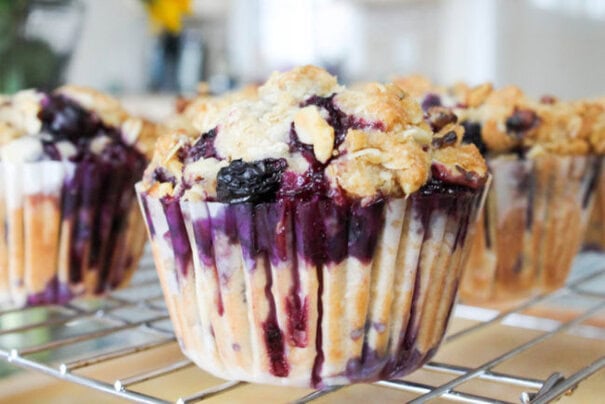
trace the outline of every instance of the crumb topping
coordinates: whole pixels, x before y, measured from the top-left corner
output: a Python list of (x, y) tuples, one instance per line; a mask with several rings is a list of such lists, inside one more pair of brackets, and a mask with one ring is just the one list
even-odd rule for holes
[[(211, 101), (214, 109), (210, 118), (207, 106), (197, 110), (206, 123), (197, 127), (202, 133), (196, 137), (189, 136), (186, 129), (174, 131), (157, 142), (153, 159), (146, 172), (143, 183), (148, 192), (158, 197), (177, 197), (234, 202), (264, 201), (282, 197), (307, 198), (344, 195), (369, 201), (384, 196), (407, 196), (419, 190), (432, 176), (432, 165), (438, 163), (449, 169), (441, 171), (446, 181), (450, 172), (454, 183), (476, 188), (484, 184), (487, 173), (485, 162), (474, 146), (461, 145), (463, 130), (449, 110), (436, 110), (427, 114), (434, 120), (431, 124), (425, 121), (423, 110), (416, 100), (393, 84), (370, 83), (350, 89), (340, 86), (336, 79), (324, 70), (313, 66), (305, 66), (282, 73), (274, 73), (254, 96)], [(473, 174), (473, 178), (465, 183), (457, 171), (448, 170), (455, 165)], [(452, 150), (440, 162), (434, 161), (435, 150)]]
[(119, 148), (134, 148), (140, 153), (151, 153), (158, 130), (158, 126), (148, 121), (129, 115), (122, 107), (118, 101), (109, 96), (92, 89), (76, 86), (64, 86), (51, 93), (45, 93), (33, 90), (21, 91), (12, 96), (3, 97), (0, 101), (0, 144), (3, 160), (20, 161), (36, 161), (44, 159), (57, 160), (74, 160), (83, 159), (87, 154), (100, 155), (107, 154), (106, 158), (112, 158)]
[(177, 105), (177, 113), (167, 121), (167, 129), (173, 131), (180, 130), (191, 136), (195, 136), (200, 133), (203, 133), (216, 126), (216, 121), (220, 116), (219, 112), (223, 110), (230, 104), (234, 102), (248, 99), (252, 100), (258, 98), (258, 86), (254, 85), (249, 85), (237, 90), (218, 96), (211, 95), (204, 91), (196, 97), (190, 100), (181, 100)]
[(534, 100), (525, 95), (518, 87), (510, 86), (494, 89), (490, 82), (475, 86), (459, 83), (447, 89), (432, 85), (428, 80), (422, 81), (413, 77), (396, 80), (398, 84), (404, 90), (411, 88), (424, 105), (437, 105), (451, 109), (458, 117), (460, 123), (467, 129), (463, 141), (475, 143), (480, 149), (492, 154), (519, 153), (531, 157), (546, 153), (566, 155), (582, 155), (595, 151), (600, 154), (605, 146), (605, 141), (600, 145), (602, 125), (598, 124), (599, 118), (599, 108), (595, 104), (563, 102), (552, 96), (545, 96), (538, 100)]

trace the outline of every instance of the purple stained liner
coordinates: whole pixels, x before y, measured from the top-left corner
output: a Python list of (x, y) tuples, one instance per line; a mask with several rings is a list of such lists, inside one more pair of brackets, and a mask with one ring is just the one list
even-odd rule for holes
[[(117, 254), (121, 254), (128, 247), (117, 244), (119, 238), (126, 231), (125, 222), (130, 210), (134, 208), (134, 191), (131, 189), (137, 177), (142, 175), (142, 167), (132, 167), (128, 164), (122, 167), (97, 161), (87, 161), (76, 164), (73, 178), (65, 183), (62, 206), (62, 222), (67, 221), (71, 229), (69, 271), (70, 283), (76, 285), (81, 282), (86, 271), (98, 271), (98, 282), (95, 289), (95, 294), (101, 294), (121, 283), (127, 263), (112, 267)], [(128, 170), (134, 170), (127, 174)]]
[[(151, 203), (142, 192), (141, 201), (154, 246), (163, 257), (172, 257), (173, 262), (158, 262), (158, 270), (168, 272), (161, 277), (174, 300), (173, 319), (183, 331), (191, 325), (182, 318), (203, 317), (220, 336), (220, 341), (207, 342), (195, 326), (183, 341), (184, 349), (202, 367), (223, 377), (254, 381), (304, 384), (316, 387), (349, 381), (367, 381), (396, 376), (415, 369), (433, 355), (441, 338), (455, 298), (456, 278), (467, 252), (463, 251), (484, 191), (448, 183), (457, 181), (478, 189), (483, 181), (462, 169), (455, 178), (441, 167), (439, 175), (405, 200), (392, 200), (379, 195), (370, 203), (348, 198), (343, 190), (333, 188), (325, 176), (326, 164), (317, 160), (313, 146), (301, 143), (295, 122), (289, 130), (289, 152), (300, 154), (308, 163), (308, 169), (300, 175), (287, 168), (287, 159), (268, 158), (252, 161), (235, 159), (217, 173), (216, 199), (195, 202), (183, 199), (183, 191), (194, 184), (179, 184), (176, 194)], [(342, 112), (335, 102), (337, 94), (326, 96), (313, 96), (300, 103), (300, 107), (315, 105), (334, 132), (334, 150), (338, 150), (350, 128), (386, 131), (383, 122), (373, 122)], [(405, 316), (401, 331), (385, 340), (383, 332), (390, 332), (390, 319), (379, 313), (388, 302), (377, 296), (374, 287), (392, 279), (403, 287), (392, 290), (395, 298), (406, 305), (390, 309), (395, 316)], [(185, 165), (203, 158), (218, 157), (214, 144), (217, 128), (204, 134), (192, 145), (177, 150), (177, 159)], [(190, 304), (202, 290), (191, 287), (199, 271), (211, 271), (199, 275), (214, 277), (206, 289), (217, 296), (203, 296), (203, 301), (215, 303), (213, 308), (200, 308)], [(341, 280), (362, 303), (369, 299), (368, 307), (350, 301), (342, 316), (329, 306), (344, 296), (338, 288)], [(151, 181), (178, 183), (161, 167), (152, 172)], [(340, 323), (355, 330), (343, 329), (342, 349), (350, 358), (339, 358), (336, 337)], [(215, 354), (203, 361), (192, 338)], [(433, 124), (442, 126), (452, 121), (451, 114), (438, 117)], [(453, 132), (440, 138), (441, 146), (448, 146), (455, 138)], [(254, 362), (235, 353), (252, 350)], [(427, 248), (427, 261), (413, 259), (414, 254), (422, 255)], [(186, 272), (193, 262), (196, 273), (192, 277)], [(193, 261), (189, 257), (194, 249), (199, 256)], [(439, 97), (430, 102), (441, 105)], [(243, 340), (249, 331), (251, 341)], [(435, 254), (437, 261), (428, 266)], [(406, 268), (390, 268), (401, 264)], [(225, 311), (223, 297), (229, 308)]]
[(168, 232), (164, 237), (169, 239), (175, 254), (175, 258), (177, 262), (177, 267), (182, 275), (186, 277), (192, 260), (192, 251), (188, 241), (184, 220), (179, 201), (177, 200), (167, 200), (162, 202), (168, 225)]
[[(493, 185), (482, 216), (484, 229), (484, 246), (479, 244), (472, 251), (461, 287), (461, 297), (464, 302), (479, 304), (497, 305), (501, 308), (544, 291), (552, 290), (563, 285), (589, 218), (588, 211), (595, 192), (595, 182), (601, 175), (602, 158), (597, 156), (565, 156), (547, 155), (529, 159), (520, 158), (512, 160), (495, 157), (488, 160), (494, 176)], [(504, 228), (518, 221), (521, 228), (511, 236), (510, 231), (504, 232)], [(521, 219), (517, 214), (518, 209), (524, 209)], [(511, 240), (520, 240), (520, 246)], [(534, 248), (537, 244), (541, 246), (538, 250)], [(573, 217), (573, 224), (568, 220)]]
[[(357, 201), (349, 200), (343, 205), (331, 200), (317, 197), (307, 201), (280, 200), (272, 203), (248, 204), (229, 204), (197, 202), (201, 205), (212, 204), (221, 208), (213, 210), (213, 215), (192, 222), (194, 241), (188, 238), (183, 215), (178, 200), (161, 200), (170, 231), (164, 236), (174, 250), (176, 267), (180, 271), (190, 265), (190, 243), (196, 243), (200, 261), (206, 266), (216, 268), (213, 241), (217, 234), (223, 234), (229, 242), (241, 249), (246, 271), (265, 271), (267, 281), (264, 292), (269, 308), (268, 316), (262, 324), (265, 349), (270, 365), (270, 372), (277, 377), (287, 377), (292, 370), (285, 348), (287, 342), (296, 347), (314, 346), (316, 353), (310, 377), (313, 386), (318, 387), (324, 385), (322, 373), (325, 356), (323, 350), (323, 271), (349, 257), (354, 257), (368, 264), (374, 257), (379, 236), (383, 230), (386, 201), (381, 199), (364, 207)], [(396, 357), (389, 354), (381, 357), (364, 343), (362, 357), (349, 359), (345, 375), (352, 381), (365, 381), (398, 376), (417, 368), (434, 354), (436, 347), (420, 353), (416, 347), (421, 307), (417, 303), (421, 274), (417, 269), (412, 304), (408, 326), (402, 333)], [(429, 225), (432, 215), (439, 212), (460, 224), (454, 236), (453, 252), (465, 245), (468, 231), (480, 202), (480, 191), (434, 181), (410, 196), (411, 212), (424, 228), (424, 244), (433, 237)], [(289, 263), (293, 282), (288, 296), (283, 296), (285, 309), (288, 316), (286, 324), (278, 324), (271, 266), (280, 262)], [(300, 298), (300, 277), (297, 259), (289, 255), (290, 249), (302, 259), (315, 267), (318, 281), (317, 307), (309, 307), (307, 301)], [(307, 335), (309, 310), (317, 310), (317, 330), (314, 341), (309, 341)], [(216, 309), (221, 316), (229, 314), (223, 312), (220, 285), (230, 280), (217, 275), (219, 288)], [(149, 210), (148, 196), (142, 194), (142, 206), (153, 230), (153, 216)], [(263, 257), (264, 268), (256, 268), (258, 257)], [(455, 296), (453, 292), (447, 313), (451, 312)], [(423, 264), (419, 259), (418, 268)]]
[(264, 262), (267, 281), (265, 288), (265, 295), (269, 304), (269, 312), (266, 319), (262, 325), (264, 331), (265, 343), (268, 356), (270, 360), (271, 373), (278, 377), (287, 377), (289, 373), (289, 365), (285, 355), (285, 340), (284, 335), (279, 326), (277, 319), (275, 299), (271, 289), (273, 285), (273, 280), (270, 263), (266, 256)]
[(592, 170), (591, 175), (586, 188), (583, 195), (582, 200), (582, 208), (587, 208), (595, 195), (598, 184), (601, 177), (602, 168), (603, 162), (602, 158), (593, 158), (592, 165)]
[(53, 277), (47, 284), (43, 291), (36, 293), (27, 295), (27, 306), (34, 306), (50, 304), (62, 304), (66, 303), (72, 299), (73, 295), (70, 290), (69, 286), (59, 281), (57, 277)]
[[(126, 222), (131, 210), (136, 209), (133, 185), (141, 177), (146, 164), (146, 157), (133, 147), (123, 143), (119, 129), (105, 125), (94, 113), (86, 110), (67, 97), (51, 94), (42, 99), (42, 108), (39, 114), (43, 129), (51, 137), (43, 140), (44, 160), (51, 160), (70, 168), (71, 176), (66, 172), (63, 185), (58, 197), (61, 218), (60, 231), (68, 231), (67, 236), (62, 233), (57, 235), (63, 248), (67, 249), (67, 283), (61, 283), (55, 276), (41, 292), (26, 291), (27, 305), (63, 303), (81, 292), (85, 274), (89, 271), (97, 271), (97, 283), (85, 293), (101, 294), (122, 284), (133, 261), (139, 258), (132, 255), (139, 247), (122, 245), (126, 230)], [(99, 136), (108, 136), (112, 142), (99, 154), (94, 154), (90, 149), (91, 140)], [(59, 153), (56, 142), (70, 140), (76, 148), (76, 154), (67, 160)], [(59, 262), (48, 264), (55, 265), (58, 272)], [(5, 228), (9, 225), (5, 218)]]

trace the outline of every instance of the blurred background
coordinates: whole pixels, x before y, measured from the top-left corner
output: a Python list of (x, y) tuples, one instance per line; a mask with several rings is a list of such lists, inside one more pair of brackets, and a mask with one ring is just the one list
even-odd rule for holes
[(422, 73), (441, 83), (463, 80), (476, 83), (488, 80), (498, 85), (516, 83), (533, 95), (549, 93), (565, 98), (605, 95), (605, 76), (602, 72), (605, 65), (605, 0), (217, 0), (0, 0), (0, 92), (12, 92), (24, 87), (51, 88), (63, 82), (88, 85), (120, 95), (155, 93), (186, 94), (195, 92), (200, 81), (206, 81), (213, 92), (220, 92), (246, 82), (263, 80), (271, 71), (307, 63), (323, 65), (346, 82), (360, 80), (387, 80), (396, 75)]

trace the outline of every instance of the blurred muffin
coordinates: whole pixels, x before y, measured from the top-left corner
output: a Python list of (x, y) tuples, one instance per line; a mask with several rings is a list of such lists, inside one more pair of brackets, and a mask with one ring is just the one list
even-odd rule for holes
[[(582, 114), (584, 123), (583, 129), (586, 133), (595, 153), (601, 155), (605, 155), (605, 99), (600, 99), (596, 100), (582, 100), (575, 103), (580, 113)], [(588, 249), (593, 249), (601, 251), (605, 250), (605, 175), (600, 175), (597, 186), (594, 206), (588, 224), (584, 243), (584, 247)]]
[(182, 349), (197, 365), (219, 377), (265, 383), (316, 387), (396, 377), (413, 371), (433, 356), (443, 336), (456, 294), (460, 273), (487, 179), (485, 162), (474, 145), (461, 145), (462, 128), (451, 121), (430, 128), (418, 103), (393, 85), (368, 84), (349, 91), (322, 69), (306, 66), (283, 73), (274, 73), (252, 98), (241, 99), (206, 115), (198, 130), (203, 134), (194, 138), (179, 133), (161, 138), (143, 180), (137, 187), (167, 305)]
[(470, 303), (506, 305), (541, 292), (551, 291), (563, 285), (583, 238), (595, 192), (595, 183), (600, 175), (601, 159), (595, 155), (594, 140), (591, 140), (592, 128), (582, 108), (575, 104), (558, 101), (553, 97), (544, 97), (539, 101), (529, 99), (520, 89), (510, 86), (495, 90), (489, 83), (473, 87), (461, 84), (445, 89), (431, 86), (426, 79), (412, 77), (398, 82), (400, 87), (414, 92), (419, 97), (426, 112), (433, 116), (453, 110), (466, 130), (462, 142), (475, 144), (485, 157), (493, 177), (492, 188), (488, 194), (484, 214), (481, 218), (460, 289), (461, 300)]
[(100, 294), (123, 285), (130, 277), (137, 264), (145, 242), (143, 222), (135, 202), (134, 183), (141, 178), (147, 159), (144, 152), (152, 149), (155, 131), (151, 123), (129, 116), (115, 99), (90, 89), (67, 85), (50, 94), (29, 90), (0, 100), (0, 209), (5, 225), (0, 227), (0, 305), (3, 309), (49, 303), (63, 303), (74, 297)]

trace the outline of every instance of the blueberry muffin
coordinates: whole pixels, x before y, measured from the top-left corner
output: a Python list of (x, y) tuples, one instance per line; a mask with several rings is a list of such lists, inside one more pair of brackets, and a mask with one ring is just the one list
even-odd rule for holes
[(154, 257), (175, 331), (184, 353), (203, 369), (222, 378), (274, 384), (317, 387), (396, 377), (417, 369), (435, 353), (444, 333), (456, 295), (460, 272), (488, 178), (485, 163), (475, 145), (461, 145), (462, 129), (451, 117), (432, 127), (424, 121), (420, 105), (394, 85), (370, 84), (348, 91), (323, 69), (308, 66), (272, 75), (253, 98), (237, 101), (208, 115), (196, 139), (179, 133), (159, 139), (153, 159), (137, 189), (150, 235)]
[(493, 177), (492, 187), (488, 195), (483, 217), (481, 218), (460, 289), (461, 299), (465, 302), (484, 304), (508, 305), (538, 293), (554, 290), (562, 286), (566, 280), (572, 261), (582, 242), (601, 169), (601, 160), (595, 148), (598, 140), (586, 106), (560, 101), (551, 96), (543, 97), (540, 101), (530, 99), (520, 89), (510, 86), (495, 90), (489, 83), (473, 87), (461, 84), (448, 88), (433, 87), (425, 78), (413, 77), (397, 81), (400, 88), (407, 89), (419, 98), (426, 112), (433, 116), (453, 110), (465, 130), (462, 143), (475, 144), (485, 157)]
[[(605, 154), (605, 99), (600, 99), (596, 100), (582, 100), (575, 103), (578, 110), (583, 116), (584, 128), (588, 135), (589, 140), (595, 153), (599, 155)], [(594, 204), (587, 228), (584, 244), (585, 249), (601, 251), (605, 251), (605, 175), (601, 175), (596, 188), (596, 192)]]
[(4, 219), (4, 226), (0, 226), (0, 307), (8, 308), (51, 303), (63, 303), (74, 297), (100, 294), (125, 284), (136, 266), (146, 239), (143, 221), (135, 202), (134, 185), (141, 177), (148, 160), (144, 153), (151, 150), (155, 131), (152, 124), (129, 116), (116, 100), (90, 89), (67, 86), (49, 94), (28, 90), (0, 99), (0, 214)]

